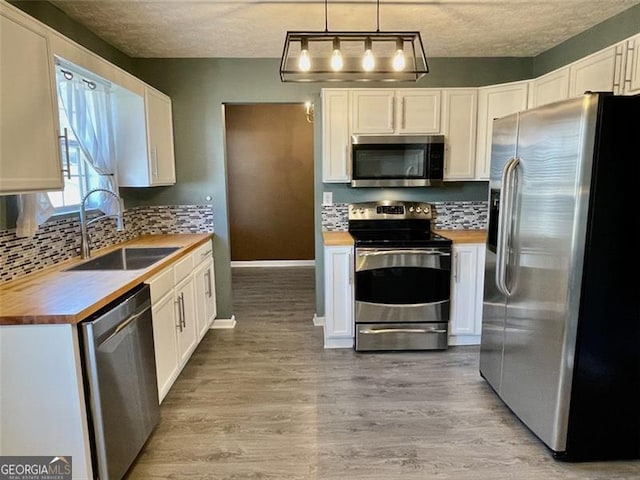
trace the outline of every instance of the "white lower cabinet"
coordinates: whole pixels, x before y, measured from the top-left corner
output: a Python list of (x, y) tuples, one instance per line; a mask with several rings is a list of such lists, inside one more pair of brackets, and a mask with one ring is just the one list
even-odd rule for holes
[(324, 248), (325, 284), (325, 309), (324, 348), (353, 348), (354, 326), (354, 250), (352, 246), (328, 246)]
[(485, 244), (453, 244), (450, 323), (449, 334), (449, 345), (471, 345), (480, 343), (483, 296)]
[(193, 276), (189, 276), (175, 288), (174, 304), (175, 308), (175, 318), (177, 319), (178, 333), (177, 337), (178, 341), (179, 362), (181, 366), (184, 366), (196, 347), (198, 342), (196, 323), (196, 309), (194, 280)]
[(176, 339), (177, 319), (176, 321), (173, 290), (172, 290), (159, 301), (152, 306), (153, 331), (159, 400), (162, 402), (179, 373), (180, 369), (179, 361), (178, 346)]
[(197, 317), (197, 336), (199, 342), (202, 339), (214, 320), (216, 315), (215, 281), (214, 278), (214, 265), (212, 257), (210, 260), (202, 263), (197, 269), (195, 273), (195, 286)]
[(150, 285), (151, 293), (154, 342), (159, 400), (163, 400), (206, 332), (216, 315), (215, 292), (215, 284), (211, 244), (207, 242), (190, 254), (178, 260), (146, 282)]

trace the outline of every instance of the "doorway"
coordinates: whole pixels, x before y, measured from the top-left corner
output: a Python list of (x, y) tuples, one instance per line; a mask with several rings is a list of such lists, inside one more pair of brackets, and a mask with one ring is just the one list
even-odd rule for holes
[(228, 182), (231, 262), (282, 261), (310, 261), (314, 259), (314, 243), (313, 190), (314, 186), (313, 157), (313, 124), (307, 121), (304, 106), (300, 104), (253, 104), (249, 105), (225, 105), (225, 118)]

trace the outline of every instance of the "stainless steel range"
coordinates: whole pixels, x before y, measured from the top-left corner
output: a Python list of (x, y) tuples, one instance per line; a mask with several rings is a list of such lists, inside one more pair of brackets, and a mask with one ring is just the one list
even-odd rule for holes
[(351, 204), (349, 208), (349, 231), (355, 241), (355, 351), (368, 351), (443, 350), (447, 348), (448, 327), (450, 306), (451, 254), (452, 241), (431, 232), (432, 206), (426, 203), (397, 201), (382, 201)]

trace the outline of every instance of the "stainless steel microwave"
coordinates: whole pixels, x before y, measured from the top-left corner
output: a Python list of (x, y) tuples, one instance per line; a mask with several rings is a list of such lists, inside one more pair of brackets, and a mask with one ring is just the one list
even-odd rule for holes
[(444, 135), (430, 135), (428, 136), (352, 136), (351, 147), (352, 175), (351, 186), (356, 187), (405, 187), (438, 186), (443, 184), (444, 159)]

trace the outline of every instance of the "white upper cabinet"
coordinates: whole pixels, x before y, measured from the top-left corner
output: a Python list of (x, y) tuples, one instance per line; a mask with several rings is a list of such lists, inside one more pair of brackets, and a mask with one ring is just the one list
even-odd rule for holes
[(474, 180), (475, 174), (476, 137), (477, 103), (477, 89), (473, 89), (449, 89), (443, 91), (443, 108), (442, 123), (445, 140), (445, 161), (444, 180)]
[(119, 185), (125, 187), (140, 187), (170, 185), (175, 183), (175, 166), (173, 140), (171, 103), (170, 98), (150, 87), (146, 87), (144, 97), (126, 89), (115, 87), (113, 93), (113, 114), (115, 118), (114, 125), (118, 163), (118, 175)]
[(570, 65), (569, 97), (576, 97), (582, 95), (587, 91), (602, 92), (614, 92), (614, 75), (616, 64), (616, 47), (611, 47), (584, 58)]
[(625, 42), (621, 46), (623, 49), (624, 67), (622, 70), (623, 75), (621, 83), (621, 93), (628, 95), (640, 94), (640, 33)]
[(395, 95), (396, 107), (395, 133), (402, 134), (428, 134), (440, 132), (440, 114), (441, 92), (437, 90), (411, 89), (406, 89), (402, 90), (397, 90)]
[(395, 129), (394, 109), (395, 101), (395, 94), (394, 90), (384, 89), (351, 90), (351, 104), (352, 134), (393, 134)]
[(45, 32), (16, 15), (4, 4), (0, 4), (0, 194), (61, 190), (64, 186), (58, 136), (58, 112), (53, 71), (53, 62)]
[(430, 89), (359, 89), (351, 91), (351, 130), (353, 134), (430, 134), (440, 132), (440, 113), (441, 91)]
[(482, 180), (489, 179), (490, 173), (490, 160), (493, 124), (492, 120), (527, 109), (528, 99), (528, 82), (515, 82), (489, 87), (479, 88), (476, 163), (476, 178)]
[(150, 171), (149, 180), (149, 185), (170, 185), (176, 183), (173, 132), (172, 107), (170, 97), (147, 86), (145, 93), (146, 116), (147, 122), (148, 154)]
[(323, 182), (350, 183), (350, 150), (349, 99), (349, 91), (345, 89), (322, 89), (322, 164)]
[(529, 108), (532, 108), (563, 100), (569, 98), (569, 81), (570, 75), (569, 68), (562, 68), (537, 78), (532, 81), (530, 85), (529, 96)]

